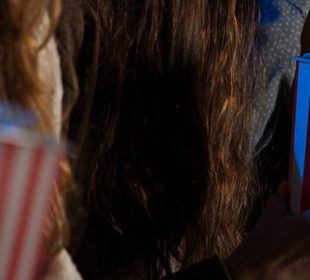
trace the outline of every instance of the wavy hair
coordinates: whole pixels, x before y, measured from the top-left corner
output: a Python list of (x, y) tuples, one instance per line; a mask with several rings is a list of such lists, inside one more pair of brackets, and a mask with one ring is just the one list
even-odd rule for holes
[[(0, 7), (0, 32), (1, 36), (0, 45), (0, 99), (3, 101), (8, 101), (34, 111), (38, 117), (37, 129), (43, 132), (54, 134), (52, 123), (52, 116), (48, 103), (49, 97), (53, 92), (40, 77), (38, 71), (38, 53), (43, 48), (50, 38), (57, 23), (60, 7), (60, 0), (31, 0), (23, 1), (1, 0)], [(68, 228), (63, 203), (66, 190), (69, 184), (70, 170), (64, 161), (61, 165), (64, 172), (62, 178), (60, 186), (55, 187), (55, 198), (53, 204), (50, 210), (49, 217), (45, 234), (48, 241), (48, 248), (47, 250), (48, 258), (53, 256), (67, 243), (68, 235)], [(38, 39), (39, 26), (43, 23), (44, 19), (47, 15), (47, 11), (50, 11), (50, 22), (43, 42)]]
[[(156, 279), (162, 274), (171, 273), (175, 262), (184, 267), (215, 253), (224, 259), (237, 247), (241, 240), (254, 192), (251, 183), (252, 162), (250, 137), (253, 90), (255, 83), (254, 59), (255, 23), (257, 14), (255, 1), (241, 0), (172, 0), (131, 0), (125, 1), (101, 0), (98, 13), (102, 29), (102, 52), (99, 87), (102, 91), (98, 95), (94, 110), (89, 141), (100, 143), (100, 151), (94, 150), (91, 159), (94, 163), (88, 171), (92, 176), (92, 182), (89, 188), (89, 205), (94, 205), (104, 224), (113, 229), (112, 237), (121, 244), (121, 250), (116, 243), (112, 250), (118, 250), (119, 254), (114, 261), (119, 264), (121, 256), (125, 256), (124, 264), (140, 267), (145, 278)], [(107, 252), (112, 263), (114, 254)]]

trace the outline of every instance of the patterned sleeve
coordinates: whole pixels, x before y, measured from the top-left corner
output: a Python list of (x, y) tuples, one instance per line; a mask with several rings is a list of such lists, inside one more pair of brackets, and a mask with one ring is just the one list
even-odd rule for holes
[(260, 73), (264, 73), (259, 76), (258, 88), (256, 92), (256, 104), (254, 116), (255, 120), (254, 138), (257, 154), (270, 142), (276, 124), (279, 111), (282, 105), (288, 102), (289, 97), (294, 78), (295, 68), (294, 56), (300, 54), (300, 39), (303, 26), (310, 7), (310, 0), (260, 0), (261, 16), (258, 26), (259, 32)]

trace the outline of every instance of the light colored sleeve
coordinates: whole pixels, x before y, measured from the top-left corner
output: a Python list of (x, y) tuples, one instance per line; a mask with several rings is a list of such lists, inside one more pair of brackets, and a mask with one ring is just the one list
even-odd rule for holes
[[(39, 74), (41, 78), (53, 91), (52, 95), (49, 98), (48, 103), (52, 107), (50, 107), (53, 119), (52, 118), (52, 122), (54, 129), (55, 135), (59, 138), (61, 129), (62, 121), (62, 108), (63, 90), (61, 72), (60, 58), (58, 52), (56, 44), (54, 37), (51, 37), (45, 46), (41, 50), (38, 55), (39, 55)], [(48, 31), (49, 22), (49, 18), (47, 14), (46, 14), (41, 25), (39, 26), (38, 31), (38, 42), (42, 43), (46, 36)]]
[[(51, 37), (50, 39), (44, 47), (39, 53), (39, 74), (41, 78), (53, 91), (48, 101), (52, 114), (52, 122), (56, 136), (60, 136), (62, 120), (62, 110), (63, 88), (62, 84), (60, 60), (56, 44), (54, 37)], [(49, 264), (47, 273), (42, 280), (82, 280), (82, 278), (68, 253), (64, 248), (59, 253)], [(38, 42), (42, 43), (46, 36), (48, 31), (49, 21), (48, 15), (46, 14), (41, 25), (39, 26), (37, 36)]]
[(47, 273), (44, 277), (43, 280), (82, 280), (82, 278), (68, 253), (64, 248), (52, 261), (49, 266)]

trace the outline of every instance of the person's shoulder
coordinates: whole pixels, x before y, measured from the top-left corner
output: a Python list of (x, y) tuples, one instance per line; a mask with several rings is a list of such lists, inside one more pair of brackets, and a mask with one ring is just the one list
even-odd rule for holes
[(260, 23), (266, 25), (280, 25), (283, 23), (293, 22), (298, 21), (303, 22), (308, 14), (310, 7), (310, 0), (261, 0), (259, 5), (260, 5), (261, 18)]
[(292, 11), (296, 11), (296, 12), (301, 14), (304, 18), (306, 17), (309, 11), (310, 7), (310, 0), (288, 0), (284, 1), (282, 0), (280, 1), (278, 0), (278, 2), (285, 2), (287, 9), (291, 10)]
[(301, 17), (304, 21), (309, 11), (310, 7), (310, 0), (273, 0), (273, 1), (280, 11), (281, 15), (285, 17), (289, 15), (297, 17)]
[[(260, 16), (259, 26), (262, 36), (262, 41), (264, 42), (265, 48), (279, 51), (281, 49), (290, 57), (299, 53), (299, 44), (302, 28), (303, 26), (310, 8), (310, 0), (260, 0), (260, 10), (261, 18)], [(283, 54), (278, 53), (283, 57)]]

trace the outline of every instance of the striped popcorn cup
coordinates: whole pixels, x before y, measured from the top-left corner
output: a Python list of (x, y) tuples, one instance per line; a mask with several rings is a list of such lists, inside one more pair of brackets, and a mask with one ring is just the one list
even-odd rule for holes
[(310, 208), (310, 125), (309, 116), (310, 94), (310, 59), (307, 54), (303, 57), (295, 57), (297, 64), (296, 70), (295, 85), (294, 107), (292, 131), (292, 136), (290, 158), (289, 182), (290, 192), (290, 213), (295, 216), (299, 215)]
[(59, 161), (64, 153), (64, 147), (45, 136), (27, 132), (17, 128), (1, 126), (0, 131), (0, 279), (11, 280), (16, 279), (25, 280), (36, 279), (37, 272), (41, 263), (44, 225), (51, 199), (52, 192), (59, 169)]

